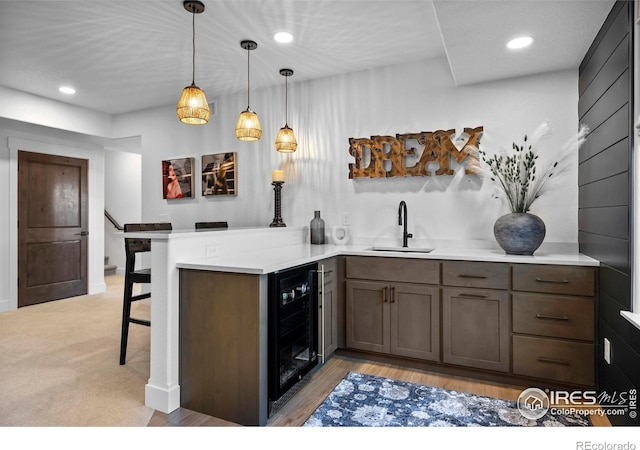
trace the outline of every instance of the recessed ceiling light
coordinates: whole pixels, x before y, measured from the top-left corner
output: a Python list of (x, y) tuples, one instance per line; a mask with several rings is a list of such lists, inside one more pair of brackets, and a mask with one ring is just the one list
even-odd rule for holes
[(71, 95), (76, 93), (76, 90), (73, 88), (69, 86), (63, 86), (59, 87), (59, 89), (60, 92), (66, 94)]
[(274, 38), (277, 42), (284, 43), (288, 43), (292, 41), (294, 36), (290, 33), (286, 32), (278, 32), (274, 34)]
[(524, 37), (520, 37), (510, 40), (507, 44), (507, 48), (512, 49), (519, 49), (527, 47), (533, 43), (533, 38), (529, 36), (522, 36)]

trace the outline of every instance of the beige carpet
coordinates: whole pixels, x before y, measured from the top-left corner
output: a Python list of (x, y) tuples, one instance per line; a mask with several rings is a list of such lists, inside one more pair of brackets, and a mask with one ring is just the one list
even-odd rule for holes
[[(0, 426), (146, 426), (154, 411), (144, 405), (144, 388), (149, 376), (149, 328), (134, 324), (130, 325), (127, 365), (119, 366), (119, 353), (122, 304), (122, 276), (113, 275), (104, 278), (108, 285), (106, 293), (72, 298), (21, 308), (15, 311), (0, 313)], [(132, 317), (149, 318), (149, 299), (134, 303)]]

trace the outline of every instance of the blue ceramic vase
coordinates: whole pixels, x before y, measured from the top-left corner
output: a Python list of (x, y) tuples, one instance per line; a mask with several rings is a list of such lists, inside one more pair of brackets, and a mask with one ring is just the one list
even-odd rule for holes
[(544, 239), (546, 232), (546, 228), (542, 219), (535, 215), (527, 213), (510, 213), (498, 218), (494, 225), (494, 235), (501, 248), (509, 255), (532, 255), (540, 246)]

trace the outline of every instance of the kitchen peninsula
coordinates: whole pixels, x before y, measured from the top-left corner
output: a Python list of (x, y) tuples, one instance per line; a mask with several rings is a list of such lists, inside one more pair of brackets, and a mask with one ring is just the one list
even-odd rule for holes
[[(437, 265), (437, 274), (422, 282), (449, 293), (449, 302), (442, 301), (442, 310), (455, 311), (468, 304), (469, 293), (455, 291), (463, 286), (480, 293), (480, 297), (492, 300), (496, 294), (507, 307), (498, 312), (498, 318), (509, 326), (508, 334), (499, 336), (502, 352), (511, 348), (511, 312), (509, 295), (531, 304), (548, 301), (543, 295), (534, 294), (528, 284), (541, 277), (526, 269), (545, 266), (551, 268), (545, 275), (562, 277), (548, 280), (553, 285), (588, 286), (586, 291), (559, 291), (559, 295), (579, 301), (594, 297), (595, 271), (598, 261), (578, 253), (546, 253), (542, 251), (533, 256), (511, 256), (496, 248), (436, 248), (430, 253), (380, 252), (370, 250), (379, 242), (357, 243), (346, 245), (309, 245), (307, 227), (263, 228), (200, 231), (174, 231), (170, 233), (130, 233), (126, 236), (152, 239), (151, 268), (154, 275), (152, 284), (150, 377), (145, 390), (145, 405), (168, 414), (181, 406), (180, 379), (180, 271), (208, 279), (208, 275), (223, 274), (250, 277), (239, 281), (248, 287), (254, 298), (244, 298), (245, 307), (253, 302), (253, 309), (246, 314), (256, 314), (254, 333), (254, 354), (238, 356), (254, 359), (251, 364), (257, 375), (255, 379), (252, 417), (247, 424), (265, 425), (267, 419), (266, 376), (266, 344), (267, 286), (269, 273), (310, 262), (345, 256), (348, 263), (345, 276), (361, 283), (367, 276), (362, 267), (371, 269), (371, 278), (384, 281), (381, 292), (393, 282), (414, 280), (387, 280), (377, 271), (383, 262), (425, 260)], [(523, 325), (522, 329), (514, 331), (513, 344), (528, 349), (542, 343), (573, 344), (558, 335), (552, 337)], [(460, 269), (458, 262), (486, 263), (490, 266), (471, 266), (472, 271), (490, 269), (488, 273), (467, 275), (466, 283), (449, 282), (448, 272)], [(531, 361), (505, 361), (503, 352), (495, 366), (488, 366), (489, 370), (519, 367), (526, 375), (528, 370), (538, 370)], [(461, 365), (460, 355), (456, 355), (455, 348), (462, 343), (449, 340), (443, 335), (443, 361)], [(375, 258), (376, 264), (362, 266), (360, 258)], [(594, 325), (592, 316), (583, 327), (593, 332)], [(589, 336), (588, 332), (582, 349), (588, 354)], [(514, 316), (512, 322), (520, 324), (523, 318)], [(356, 291), (351, 291), (352, 300), (358, 298)], [(570, 345), (562, 351), (571, 353), (573, 349)], [(593, 381), (585, 378), (581, 383), (587, 385)], [(524, 268), (514, 272), (513, 267)], [(554, 292), (543, 289), (536, 292)], [(438, 299), (433, 307), (441, 305)]]

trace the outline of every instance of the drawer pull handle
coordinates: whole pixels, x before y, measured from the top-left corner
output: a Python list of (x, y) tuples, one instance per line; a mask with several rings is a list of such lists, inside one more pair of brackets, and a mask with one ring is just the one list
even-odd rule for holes
[(569, 281), (565, 279), (561, 280), (543, 279), (541, 278), (536, 278), (535, 280), (536, 282), (549, 283), (564, 284), (568, 284), (569, 282)]
[(546, 363), (550, 363), (563, 365), (567, 365), (571, 364), (568, 361), (559, 359), (544, 357), (539, 357), (538, 356), (537, 361)]
[(464, 292), (459, 294), (460, 297), (464, 297), (479, 298), (487, 298), (488, 296), (488, 294), (476, 294), (464, 293)]
[(482, 279), (486, 279), (489, 277), (481, 275), (463, 274), (459, 274), (458, 276), (462, 278)]
[(329, 271), (325, 271), (324, 274), (327, 275), (333, 273), (333, 270), (327, 270)]
[(541, 319), (559, 320), (564, 321), (568, 321), (569, 319), (569, 317), (565, 316), (559, 316), (540, 314), (536, 314), (536, 318)]

